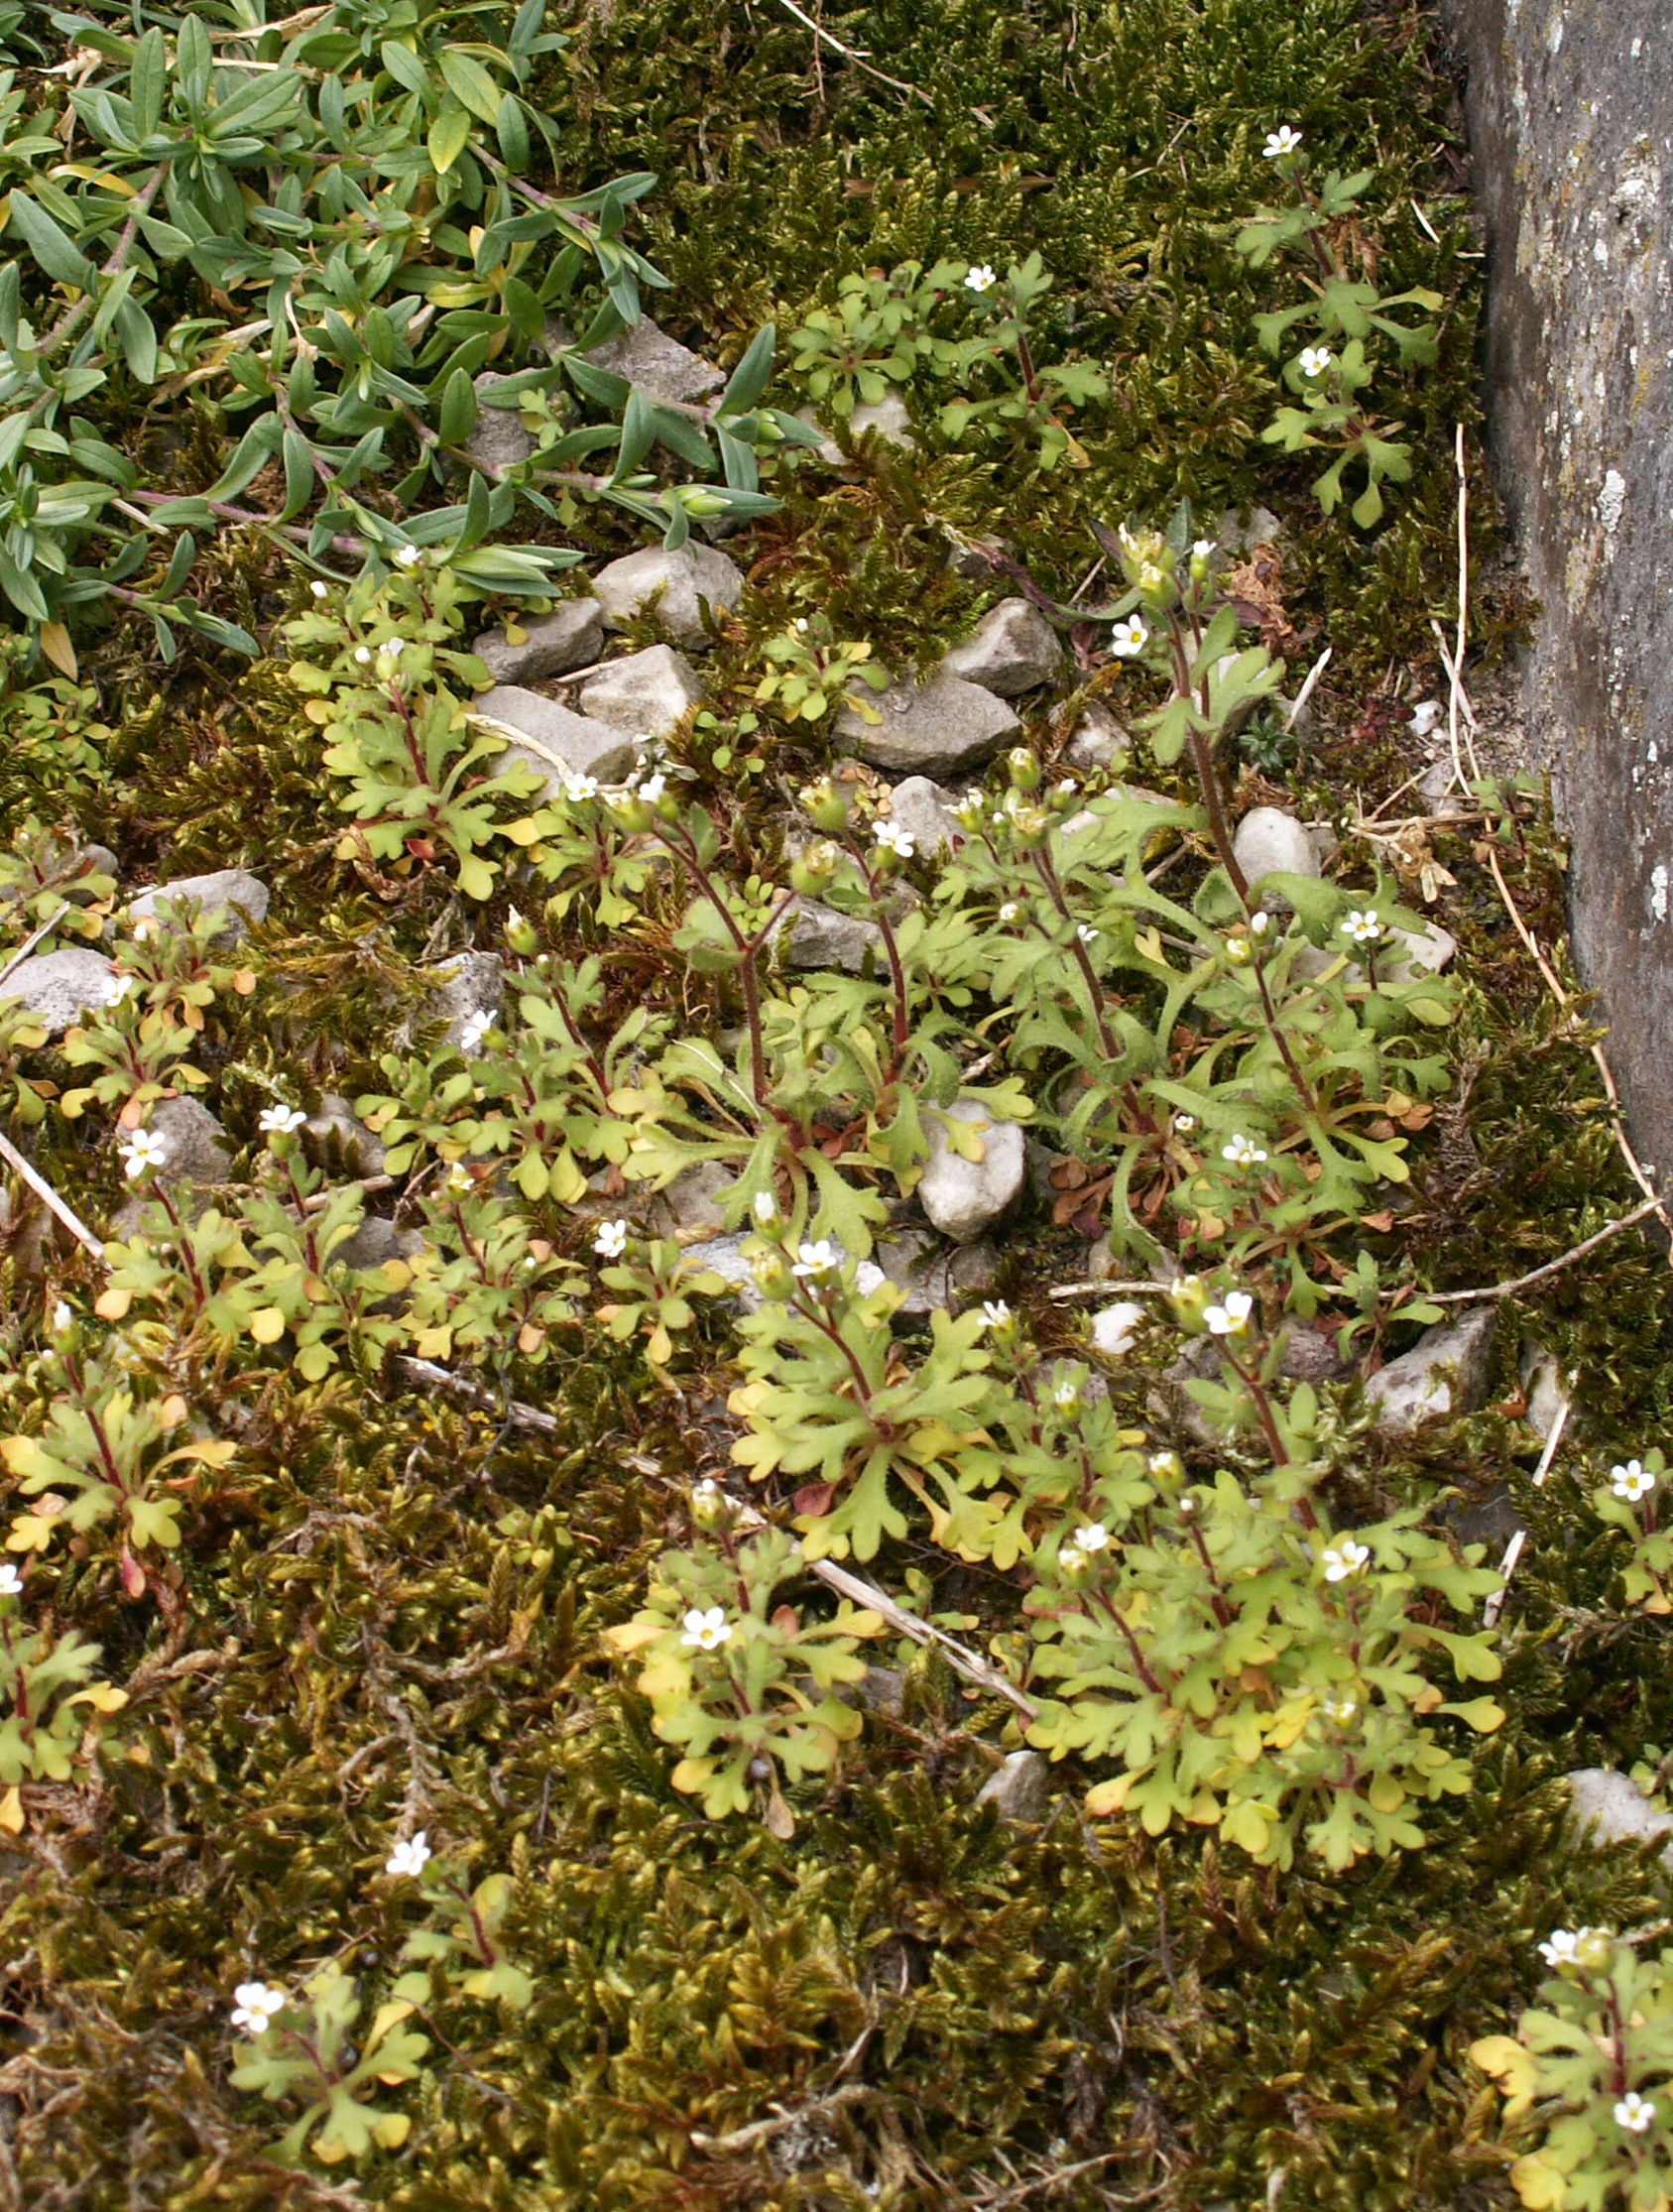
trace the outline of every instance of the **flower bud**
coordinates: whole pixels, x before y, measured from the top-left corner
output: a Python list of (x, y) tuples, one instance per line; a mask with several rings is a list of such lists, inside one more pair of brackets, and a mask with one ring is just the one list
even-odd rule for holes
[(1203, 1317), (1210, 1302), (1209, 1292), (1197, 1275), (1187, 1275), (1172, 1287), (1168, 1294), (1177, 1324), (1192, 1333), (1202, 1333), (1205, 1325)]
[(790, 866), (789, 877), (793, 889), (804, 895), (816, 895), (830, 886), (840, 867), (844, 857), (840, 848), (828, 838), (811, 843)]
[(798, 796), (800, 803), (815, 827), (828, 836), (839, 834), (846, 827), (848, 815), (846, 802), (828, 778), (803, 788)]
[(1185, 1469), (1180, 1455), (1172, 1450), (1162, 1450), (1151, 1454), (1148, 1460), (1148, 1470), (1151, 1478), (1159, 1484), (1171, 1487), (1183, 1482), (1185, 1475)]
[(1025, 848), (1036, 846), (1045, 839), (1051, 824), (1051, 816), (1043, 807), (1027, 804), (1010, 808), (1013, 829), (1018, 845)]
[(782, 1251), (776, 1248), (769, 1248), (751, 1256), (750, 1263), (752, 1277), (762, 1296), (775, 1303), (786, 1303), (792, 1295), (795, 1286), (795, 1279), (789, 1262)]
[(1254, 949), (1248, 934), (1235, 933), (1226, 940), (1226, 955), (1232, 965), (1241, 967), (1251, 964), (1254, 958)]
[(1041, 780), (1040, 766), (1036, 757), (1030, 748), (1018, 745), (1008, 753), (1008, 766), (1013, 787), (1018, 792), (1031, 793), (1037, 789)]
[(513, 951), (525, 958), (536, 952), (538, 940), (534, 926), (514, 907), (508, 914), (506, 932), (507, 941)]

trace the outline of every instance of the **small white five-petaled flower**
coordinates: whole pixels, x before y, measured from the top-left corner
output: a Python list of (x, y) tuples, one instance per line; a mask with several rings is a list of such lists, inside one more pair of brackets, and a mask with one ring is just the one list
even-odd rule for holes
[(356, 663), (361, 666), (370, 666), (373, 657), (371, 650), (363, 645), (356, 649), (353, 657)]
[(1074, 1532), (1071, 1541), (1085, 1554), (1092, 1555), (1107, 1549), (1111, 1541), (1110, 1533), (1104, 1525), (1094, 1523), (1085, 1525)]
[(1625, 1463), (1614, 1465), (1612, 1470), (1611, 1490), (1615, 1498), (1636, 1504), (1655, 1487), (1656, 1479), (1654, 1474), (1646, 1471), (1636, 1458)]
[(1052, 1392), (1052, 1402), (1060, 1411), (1071, 1411), (1078, 1406), (1080, 1399), (1080, 1386), (1073, 1377), (1066, 1377), (1056, 1384)]
[(293, 1134), (305, 1123), (307, 1117), (302, 1110), (278, 1103), (264, 1110), (259, 1118), (259, 1129), (268, 1134)]
[(1622, 2129), (1634, 2133), (1642, 2133), (1648, 2130), (1655, 2120), (1657, 2108), (1653, 2101), (1644, 2099), (1635, 2091), (1628, 2091), (1613, 2107), (1613, 2118)]
[(418, 1877), (432, 1854), (424, 1832), (420, 1830), (408, 1840), (397, 1842), (386, 1861), (385, 1873), (393, 1877)]
[(415, 546), (409, 545), (399, 549), (395, 557), (398, 564), (405, 568), (412, 568), (419, 562), (421, 555), (419, 549)]
[(1382, 935), (1382, 924), (1375, 915), (1369, 911), (1354, 910), (1350, 912), (1339, 925), (1340, 930), (1355, 943), (1361, 946), (1376, 942)]
[(1320, 378), (1331, 365), (1333, 357), (1329, 347), (1320, 346), (1303, 348), (1298, 360), (1304, 377), (1312, 381)]
[(1247, 1330), (1255, 1302), (1252, 1294), (1238, 1290), (1227, 1293), (1224, 1303), (1206, 1308), (1203, 1317), (1204, 1323), (1211, 1334), (1219, 1336), (1239, 1335)]
[(235, 1991), (235, 2004), (231, 2016), (232, 2026), (247, 2028), (259, 2036), (267, 2031), (273, 2020), (290, 2002), (285, 1991), (258, 1981), (239, 1985)]
[(1181, 1114), (1175, 1117), (1175, 1130), (1182, 1134), (1188, 1134), (1195, 1131), (1197, 1127), (1196, 1117), (1188, 1114)]
[(104, 1001), (107, 1006), (113, 1007), (121, 1003), (131, 992), (135, 978), (130, 974), (113, 975), (107, 979), (104, 989)]
[(1161, 1450), (1150, 1455), (1147, 1464), (1151, 1474), (1162, 1480), (1182, 1480), (1185, 1470), (1180, 1456), (1172, 1450)]
[(1268, 1156), (1266, 1151), (1255, 1145), (1252, 1140), (1240, 1133), (1235, 1135), (1222, 1149), (1222, 1158), (1234, 1167), (1246, 1167), (1266, 1163)]
[(777, 1217), (777, 1209), (776, 1200), (770, 1191), (763, 1190), (757, 1193), (753, 1201), (753, 1211), (756, 1221), (764, 1226), (773, 1222)]
[(861, 1261), (856, 1268), (855, 1283), (858, 1293), (863, 1297), (870, 1297), (887, 1280), (884, 1269), (870, 1261)]
[(840, 1258), (834, 1246), (826, 1239), (815, 1242), (804, 1242), (799, 1246), (797, 1262), (791, 1271), (798, 1279), (813, 1280), (837, 1270), (840, 1265)]
[(1342, 1726), (1352, 1719), (1358, 1708), (1357, 1700), (1347, 1697), (1326, 1694), (1321, 1701), (1321, 1710), (1327, 1719)]
[(596, 778), (584, 773), (578, 773), (566, 778), (563, 783), (563, 793), (566, 800), (571, 803), (578, 803), (595, 799), (599, 796), (599, 786)]
[(1591, 1963), (1601, 1963), (1607, 1955), (1610, 1938), (1608, 1930), (1590, 1926), (1583, 1926), (1577, 1929), (1557, 1928), (1546, 1941), (1539, 1942), (1538, 1949), (1548, 1965), (1556, 1969), (1580, 1963), (1584, 1953), (1592, 1953)]
[(1147, 642), (1148, 634), (1144, 624), (1135, 614), (1115, 624), (1111, 640), (1111, 651), (1119, 658), (1132, 658), (1140, 653)]
[(1084, 923), (1077, 925), (1076, 934), (1078, 940), (1084, 944), (1089, 944), (1097, 940), (1101, 931)]
[(1326, 1580), (1333, 1583), (1346, 1579), (1362, 1571), (1369, 1562), (1371, 1555), (1369, 1547), (1361, 1544), (1351, 1537), (1343, 1537), (1336, 1545), (1324, 1548), (1321, 1558)]
[(619, 1218), (602, 1225), (594, 1241), (593, 1250), (598, 1256), (608, 1259), (620, 1258), (625, 1250), (628, 1239), (628, 1225), (625, 1219)]
[(712, 1652), (729, 1641), (734, 1633), (732, 1626), (727, 1620), (723, 1609), (717, 1606), (705, 1610), (695, 1609), (687, 1611), (683, 1618), (683, 1633), (680, 1639), (682, 1646)]
[(965, 287), (979, 295), (988, 292), (998, 281), (997, 274), (991, 265), (983, 264), (970, 268), (964, 280)]
[(74, 1316), (71, 1308), (66, 1301), (60, 1299), (56, 1302), (53, 1314), (53, 1324), (56, 1330), (62, 1331), (71, 1326)]
[(654, 805), (659, 801), (663, 796), (666, 786), (666, 778), (660, 773), (657, 773), (646, 779), (636, 787), (638, 797), (647, 804)]
[(1012, 1319), (1012, 1312), (1008, 1302), (1001, 1300), (989, 1300), (984, 1302), (982, 1316), (986, 1326), (998, 1328), (1008, 1326)]
[(495, 1016), (490, 1009), (478, 1009), (473, 1012), (464, 1025), (460, 1035), (459, 1049), (468, 1056), (479, 1050), (485, 1038), (494, 1025)]
[(19, 1596), (23, 1588), (23, 1581), (19, 1569), (11, 1562), (0, 1564), (0, 1596)]
[(169, 1149), (166, 1137), (142, 1128), (117, 1141), (126, 1178), (135, 1180), (159, 1167), (168, 1159)]
[(915, 846), (913, 832), (886, 819), (877, 823), (875, 831), (877, 844), (881, 849), (901, 859), (908, 859), (914, 856)]
[(1301, 143), (1301, 134), (1285, 123), (1267, 136), (1263, 150), (1263, 157), (1270, 160), (1279, 159), (1296, 151)]

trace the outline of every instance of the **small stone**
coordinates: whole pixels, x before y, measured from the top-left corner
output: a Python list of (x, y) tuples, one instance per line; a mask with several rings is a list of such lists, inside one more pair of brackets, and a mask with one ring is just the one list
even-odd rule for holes
[[(1582, 1769), (1566, 1775), (1572, 1823), (1585, 1847), (1600, 1851), (1622, 1841), (1651, 1842), (1673, 1832), (1673, 1816), (1654, 1807), (1627, 1775), (1616, 1770)], [(1673, 1873), (1673, 1845), (1659, 1855), (1662, 1866)]]
[(619, 782), (629, 774), (639, 757), (640, 745), (615, 724), (584, 714), (579, 714), (540, 693), (516, 685), (498, 685), (478, 696), (469, 710), (475, 718), (498, 725), (495, 732), (511, 739), (492, 765), (499, 772), (520, 764), (543, 781), (543, 798), (557, 799), (566, 777), (586, 773), (605, 783)]
[(798, 899), (775, 934), (782, 937), (784, 964), (793, 968), (825, 970), (836, 969), (859, 974), (869, 956), (876, 962), (885, 958), (882, 929), (865, 919), (841, 913), (812, 900)]
[(1416, 810), (1438, 819), (1456, 818), (1474, 811), (1476, 803), (1473, 797), (1460, 790), (1451, 759), (1447, 758), (1434, 761), (1418, 781), (1414, 794)]
[(1385, 1365), (1365, 1387), (1379, 1429), (1397, 1435), (1409, 1433), (1426, 1421), (1475, 1411), (1485, 1398), (1497, 1319), (1496, 1306), (1478, 1307), (1453, 1324), (1427, 1328), (1410, 1351)]
[(233, 1150), (224, 1126), (194, 1098), (181, 1096), (157, 1102), (147, 1116), (146, 1129), (167, 1141), (168, 1152), (157, 1173), (165, 1183), (197, 1186), (213, 1185), (225, 1181)]
[(898, 1668), (868, 1666), (857, 1685), (860, 1703), (867, 1711), (896, 1718), (902, 1712), (904, 1692), (904, 1673)]
[(1133, 1301), (1121, 1301), (1099, 1312), (1093, 1319), (1090, 1335), (1092, 1348), (1102, 1356), (1113, 1359), (1123, 1358), (1132, 1350), (1139, 1330), (1146, 1318), (1146, 1308)]
[(421, 1018), (426, 1024), (445, 1022), (445, 1042), (456, 1046), (462, 1044), (465, 1031), (478, 1013), (498, 1014), (504, 991), (504, 963), (497, 954), (473, 951), (460, 954), (434, 971), (439, 985), (423, 1002)]
[(1317, 865), (1316, 873), (1322, 873), (1337, 856), (1340, 850), (1340, 841), (1332, 826), (1325, 822), (1304, 824)]
[(708, 1239), (724, 1233), (724, 1215), (720, 1200), (736, 1181), (735, 1174), (720, 1161), (698, 1161), (682, 1170), (657, 1196), (657, 1207), (676, 1237)]
[(1063, 662), (1063, 647), (1056, 632), (1042, 614), (1024, 597), (1010, 597), (998, 603), (984, 615), (969, 638), (951, 649), (942, 660), (941, 673), (975, 682), (1002, 696), (1016, 696), (1054, 679)]
[(837, 735), (870, 765), (895, 774), (956, 775), (983, 766), (1021, 728), (1016, 714), (990, 690), (939, 672), (921, 685), (896, 684), (868, 702), (881, 721), (871, 724), (849, 705), (838, 711)]
[(1127, 731), (1108, 708), (1098, 701), (1092, 701), (1083, 707), (1074, 725), (1063, 756), (1066, 764), (1084, 774), (1111, 770), (1131, 757), (1132, 741)]
[(1251, 810), (1238, 825), (1234, 838), (1234, 851), (1253, 892), (1269, 873), (1280, 872), (1311, 878), (1320, 876), (1319, 862), (1305, 825), (1275, 807), (1262, 806)]
[(669, 646), (659, 645), (616, 661), (580, 685), (580, 702), (585, 714), (641, 737), (661, 738), (675, 730), (691, 708), (704, 700), (703, 686), (688, 663)]
[(139, 894), (130, 904), (130, 919), (137, 920), (158, 915), (160, 900), (181, 905), (195, 903), (203, 915), (225, 912), (227, 922), (213, 941), (220, 948), (241, 942), (249, 924), (261, 924), (269, 911), (272, 896), (266, 883), (246, 869), (234, 868), (160, 883)]
[(1352, 1364), (1342, 1361), (1332, 1337), (1316, 1329), (1292, 1326), (1285, 1331), (1279, 1372), (1286, 1379), (1315, 1385), (1344, 1382), (1353, 1372)]
[(1405, 949), (1404, 956), (1386, 965), (1382, 971), (1387, 980), (1395, 982), (1413, 981), (1421, 974), (1439, 973), (1450, 963), (1458, 949), (1458, 939), (1437, 923), (1430, 922), (1421, 932), (1396, 927), (1392, 932)]
[(857, 441), (869, 432), (874, 433), (884, 442), (903, 450), (915, 450), (916, 442), (910, 433), (910, 416), (903, 399), (892, 392), (874, 405), (860, 405), (855, 407), (848, 419), (852, 436)]
[(338, 1094), (326, 1093), (301, 1127), (309, 1160), (332, 1173), (366, 1177), (383, 1173), (385, 1149), (380, 1138), (355, 1116), (350, 1101)]
[(1518, 1363), (1518, 1374), (1526, 1401), (1525, 1418), (1542, 1440), (1548, 1439), (1559, 1415), (1569, 1411), (1570, 1403), (1558, 1357), (1531, 1338), (1522, 1345)]
[(360, 1272), (380, 1268), (392, 1260), (408, 1260), (423, 1247), (422, 1234), (415, 1229), (400, 1230), (387, 1218), (376, 1214), (366, 1216), (352, 1232), (326, 1256), (326, 1267), (343, 1266)]
[(1035, 1825), (1045, 1817), (1048, 1807), (1048, 1764), (1041, 1755), (1030, 1750), (1020, 1750), (1008, 1755), (984, 1783), (977, 1795), (976, 1806), (993, 1806), (1002, 1821), (1018, 1825)]
[(1241, 523), (1236, 509), (1223, 510), (1216, 526), (1216, 545), (1219, 550), (1233, 559), (1242, 560), (1258, 545), (1273, 543), (1283, 535), (1283, 524), (1270, 510), (1257, 506), (1253, 510), (1248, 525)]
[(488, 631), (474, 640), (473, 651), (483, 662), (497, 684), (532, 684), (591, 664), (602, 653), (604, 640), (603, 611), (597, 600), (590, 595), (563, 601), (549, 613), (516, 623), (526, 634), (522, 644), (510, 644), (503, 628)]
[(706, 650), (714, 641), (704, 622), (702, 601), (716, 614), (736, 606), (744, 589), (744, 575), (730, 557), (712, 547), (690, 544), (678, 549), (649, 548), (611, 562), (594, 577), (594, 590), (602, 608), (604, 627), (617, 632), (641, 617), (653, 621), (687, 650)]
[[(83, 869), (116, 880), (120, 875), (120, 864), (117, 855), (105, 845), (95, 842), (78, 844), (77, 859)], [(83, 888), (82, 884), (64, 886), (67, 891)]]
[(0, 997), (21, 1001), (49, 1035), (57, 1036), (71, 1026), (83, 1011), (105, 1009), (115, 975), (114, 964), (105, 956), (84, 948), (72, 947), (25, 959), (9, 972)]
[(667, 334), (652, 318), (642, 315), (634, 326), (590, 350), (585, 357), (593, 365), (637, 385), (654, 400), (674, 404), (696, 402), (719, 390), (726, 381), (723, 370)]
[[(932, 1256), (915, 1274), (900, 1313), (916, 1317), (940, 1310), (958, 1311), (988, 1294), (996, 1285), (1001, 1267), (1001, 1256), (996, 1247), (986, 1241), (957, 1246), (945, 1254), (933, 1249), (933, 1241), (927, 1238), (922, 1241), (932, 1246)], [(889, 1266), (881, 1246), (877, 1256), (889, 1274)]]
[(931, 858), (943, 848), (956, 849), (966, 834), (951, 811), (956, 803), (955, 796), (925, 776), (909, 777), (895, 787), (890, 798), (890, 820), (912, 835), (917, 855)]
[(960, 1100), (945, 1111), (946, 1117), (977, 1128), (985, 1153), (981, 1162), (965, 1160), (951, 1149), (941, 1116), (932, 1112), (927, 1119), (929, 1157), (917, 1193), (924, 1212), (936, 1228), (959, 1243), (972, 1243), (1015, 1202), (1023, 1185), (1026, 1168), (1024, 1134), (1019, 1126), (993, 1120), (987, 1108), (973, 1100)]
[(517, 406), (499, 409), (488, 404), (488, 395), (511, 378), (486, 370), (473, 379), (479, 404), (476, 421), (464, 441), (463, 452), (475, 466), (493, 473), (512, 469), (529, 460), (536, 449), (533, 436), (524, 426)]
[(753, 1312), (761, 1308), (762, 1296), (742, 1248), (746, 1240), (744, 1233), (735, 1233), (688, 1246), (684, 1257), (695, 1269), (706, 1269), (719, 1276), (737, 1291), (739, 1299), (746, 1311)]

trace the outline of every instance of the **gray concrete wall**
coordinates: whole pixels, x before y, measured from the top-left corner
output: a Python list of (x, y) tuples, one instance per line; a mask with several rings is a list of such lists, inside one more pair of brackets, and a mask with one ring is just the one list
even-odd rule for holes
[(1526, 670), (1528, 737), (1537, 764), (1550, 770), (1572, 845), (1571, 916), (1577, 964), (1613, 1029), (1609, 1049), (1641, 1155), (1673, 1178), (1673, 0), (1444, 0), (1468, 72), (1467, 109), (1491, 283), (1486, 367), (1493, 466), (1542, 617)]

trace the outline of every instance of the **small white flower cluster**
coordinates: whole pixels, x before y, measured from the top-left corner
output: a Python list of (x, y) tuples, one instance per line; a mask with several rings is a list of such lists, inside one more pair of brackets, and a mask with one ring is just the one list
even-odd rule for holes
[(1363, 1572), (1371, 1557), (1370, 1548), (1352, 1537), (1344, 1536), (1335, 1544), (1324, 1548), (1320, 1555), (1326, 1582), (1337, 1583)]
[(719, 1606), (706, 1609), (691, 1609), (683, 1615), (681, 1645), (706, 1652), (716, 1650), (731, 1640), (734, 1630)]
[(304, 1111), (278, 1103), (263, 1110), (259, 1118), (259, 1129), (266, 1134), (294, 1134), (304, 1125), (307, 1117)]
[(619, 1218), (602, 1225), (593, 1243), (593, 1252), (600, 1257), (611, 1260), (620, 1258), (625, 1251), (629, 1234), (629, 1228), (626, 1219)]
[(1634, 1458), (1625, 1463), (1613, 1465), (1611, 1472), (1611, 1491), (1615, 1498), (1633, 1504), (1638, 1503), (1656, 1487), (1656, 1476), (1643, 1468), (1639, 1460)]
[(1235, 1134), (1222, 1150), (1222, 1158), (1234, 1167), (1242, 1168), (1265, 1164), (1268, 1158), (1267, 1151), (1255, 1145), (1251, 1139), (1241, 1134)]
[(169, 1144), (164, 1136), (142, 1128), (117, 1140), (125, 1176), (129, 1179), (137, 1179), (161, 1167), (169, 1157)]
[(1646, 2132), (1655, 2121), (1657, 2108), (1653, 2100), (1646, 2100), (1637, 2091), (1629, 2091), (1613, 2106), (1613, 2115), (1615, 2121), (1624, 2131), (1639, 2134)]
[(1235, 1290), (1227, 1293), (1222, 1304), (1208, 1306), (1203, 1315), (1204, 1325), (1212, 1335), (1225, 1337), (1241, 1335), (1247, 1331), (1255, 1302), (1251, 1293)]
[(1089, 1523), (1075, 1530), (1058, 1550), (1058, 1564), (1061, 1571), (1072, 1575), (1083, 1571), (1095, 1556), (1109, 1547), (1111, 1540), (1110, 1532), (1102, 1524)]
[(385, 1863), (385, 1873), (392, 1877), (418, 1877), (432, 1854), (424, 1831), (420, 1830), (409, 1839), (397, 1842)]
[(287, 1993), (276, 1987), (257, 1981), (237, 1985), (231, 2019), (233, 2027), (247, 2028), (252, 2034), (263, 2035), (290, 2001)]
[(565, 777), (562, 786), (564, 799), (572, 805), (598, 799), (600, 789), (597, 779), (588, 774), (577, 772)]
[[(112, 974), (106, 981), (103, 994), (105, 1006), (113, 1008), (122, 1003), (132, 990), (135, 978), (130, 974)], [(136, 924), (135, 935), (139, 937), (141, 924)]]

